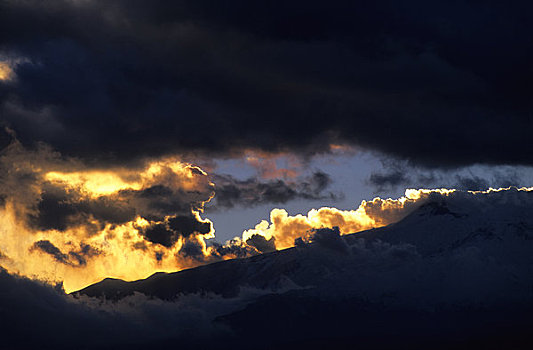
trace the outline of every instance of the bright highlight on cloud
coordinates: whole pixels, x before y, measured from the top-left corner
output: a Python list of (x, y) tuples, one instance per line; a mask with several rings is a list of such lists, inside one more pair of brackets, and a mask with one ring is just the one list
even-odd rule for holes
[(305, 216), (300, 214), (291, 217), (285, 209), (273, 209), (270, 214), (270, 223), (264, 220), (251, 229), (247, 230), (243, 233), (243, 240), (253, 242), (259, 240), (271, 241), (278, 250), (294, 246), (295, 239), (303, 236), (314, 229), (339, 227), (341, 234), (347, 234), (387, 225), (399, 221), (418, 207), (433, 194), (447, 195), (455, 190), (438, 189), (432, 190), (423, 189), (419, 190), (408, 189), (403, 197), (396, 199), (387, 199), (375, 198), (371, 201), (363, 201), (356, 210), (342, 210), (326, 207), (310, 210)]

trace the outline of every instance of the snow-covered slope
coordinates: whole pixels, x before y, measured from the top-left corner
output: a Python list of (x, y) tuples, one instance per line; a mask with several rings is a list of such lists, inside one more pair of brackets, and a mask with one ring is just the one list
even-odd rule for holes
[(312, 349), (335, 348), (427, 348), (438, 349), (459, 348), (519, 348), (530, 349), (533, 343), (529, 336), (533, 311), (533, 192), (511, 190), (483, 193), (458, 192), (432, 196), (413, 212), (398, 223), (385, 227), (343, 236), (333, 229), (321, 229), (316, 232), (310, 244), (300, 244), (293, 248), (249, 258), (221, 262), (171, 274), (158, 273), (145, 280), (130, 282), (108, 279), (75, 293), (80, 299), (103, 296), (121, 305), (143, 295), (173, 303), (186, 303), (191, 296), (206, 298), (213, 306), (212, 300), (229, 300), (236, 307), (213, 315), (213, 324), (229, 330), (229, 337), (206, 340), (210, 347), (244, 348), (251, 344), (256, 348), (301, 348)]

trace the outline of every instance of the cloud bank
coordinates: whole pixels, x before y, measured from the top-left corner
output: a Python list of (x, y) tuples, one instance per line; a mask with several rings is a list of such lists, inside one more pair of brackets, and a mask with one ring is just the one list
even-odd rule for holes
[(292, 179), (278, 179), (265, 181), (254, 177), (243, 180), (239, 180), (229, 175), (219, 175), (215, 174), (211, 177), (216, 186), (216, 195), (213, 203), (209, 208), (222, 209), (231, 208), (237, 206), (247, 207), (261, 205), (269, 203), (283, 204), (295, 199), (312, 200), (337, 199), (342, 195), (326, 191), (332, 181), (329, 175), (322, 172), (318, 171), (307, 177), (299, 177)]
[(414, 1), (400, 6), (393, 2), (379, 1), (364, 5), (347, 1), (319, 2), (310, 1), (263, 3), (237, 1), (223, 6), (204, 1), (149, 1), (64, 1), (54, 3), (35, 1), (3, 1), (0, 5), (0, 107), (2, 123), (14, 129), (27, 147), (44, 141), (65, 155), (79, 157), (97, 164), (135, 161), (142, 158), (195, 152), (226, 156), (252, 149), (270, 152), (287, 151), (306, 154), (329, 151), (333, 145), (349, 145), (374, 150), (427, 166), (450, 167), (478, 163), (531, 165), (530, 68), (532, 42), (530, 21), (524, 15), (532, 10), (528, 2), (513, 5)]

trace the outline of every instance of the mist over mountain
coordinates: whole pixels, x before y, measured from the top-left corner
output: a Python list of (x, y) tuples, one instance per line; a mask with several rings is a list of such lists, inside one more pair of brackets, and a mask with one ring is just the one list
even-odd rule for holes
[[(507, 190), (482, 192), (456, 192), (434, 195), (401, 221), (385, 227), (342, 236), (336, 228), (317, 229), (297, 241), (294, 248), (245, 258), (220, 262), (174, 273), (158, 273), (147, 279), (131, 282), (108, 279), (68, 296), (40, 283), (2, 273), (2, 311), (4, 318), (4, 342), (12, 348), (26, 348), (38, 345), (42, 348), (64, 348), (68, 347), (83, 348), (142, 348), (158, 346), (170, 346), (178, 348), (247, 348), (251, 346), (255, 348), (427, 348), (527, 348), (533, 344), (528, 335), (533, 307), (533, 220), (529, 210), (533, 192), (511, 188)], [(59, 338), (52, 331), (64, 334)]]

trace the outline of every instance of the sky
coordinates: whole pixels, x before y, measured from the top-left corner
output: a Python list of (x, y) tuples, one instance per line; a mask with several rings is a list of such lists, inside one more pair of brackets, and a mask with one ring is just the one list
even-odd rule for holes
[(511, 3), (466, 1), (355, 2), (345, 1), (245, 1), (122, 1), (72, 0), (52, 1), (0, 1), (0, 197), (1, 201), (0, 264), (9, 271), (46, 280), (63, 281), (66, 290), (75, 290), (106, 277), (141, 279), (157, 271), (173, 271), (215, 261), (252, 255), (293, 245), (293, 239), (312, 229), (340, 225), (341, 233), (385, 225), (393, 220), (369, 211), (376, 202), (385, 211), (426, 194), (405, 189), (441, 188), (475, 190), (514, 186), (531, 188), (533, 180), (533, 85), (533, 41), (528, 2)]

